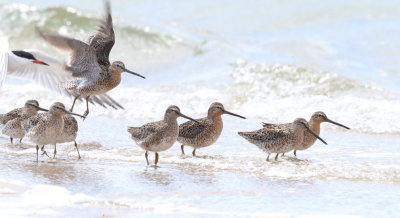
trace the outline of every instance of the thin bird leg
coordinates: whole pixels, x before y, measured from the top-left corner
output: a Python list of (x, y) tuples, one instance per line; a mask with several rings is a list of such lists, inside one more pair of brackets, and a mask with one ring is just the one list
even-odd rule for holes
[(158, 153), (156, 151), (155, 153), (155, 165), (157, 165), (159, 157)]
[(53, 160), (55, 157), (57, 152), (56, 149), (56, 144), (54, 144), (54, 149)]
[(41, 151), (43, 151), (42, 155), (44, 155), (45, 154), (48, 158), (49, 156), (45, 150), (44, 149), (44, 144), (41, 149)]
[(79, 94), (77, 97), (76, 95), (73, 101), (72, 107), (70, 108), (70, 112), (72, 112), (76, 101), (80, 96)]
[(269, 161), (270, 154), (268, 154), (268, 156), (266, 160), (267, 161)]
[(20, 139), (19, 143), (21, 143), (23, 139), (23, 137), (21, 138)]
[(40, 146), (36, 145), (36, 151), (37, 155), (36, 162), (38, 162), (38, 153), (39, 147)]
[(275, 162), (278, 158), (279, 152), (278, 154), (277, 152), (275, 159)]
[(146, 158), (147, 165), (149, 165), (148, 156), (148, 152), (146, 150), (145, 154), (145, 158)]
[(84, 114), (83, 116), (86, 117), (89, 113), (89, 100), (90, 96), (87, 96), (86, 99), (86, 103), (87, 109)]
[(197, 156), (195, 154), (196, 148), (195, 148), (192, 153), (193, 156)]
[(181, 145), (181, 149), (183, 155), (184, 153), (184, 145)]
[(11, 144), (13, 144), (13, 139), (14, 138), (10, 137)]
[(285, 154), (286, 153), (282, 153), (281, 157), (283, 157)]
[(297, 158), (296, 151), (296, 150), (294, 150), (294, 154)]
[(78, 148), (76, 141), (74, 141), (76, 149), (78, 153), (78, 159), (80, 159), (81, 158)]

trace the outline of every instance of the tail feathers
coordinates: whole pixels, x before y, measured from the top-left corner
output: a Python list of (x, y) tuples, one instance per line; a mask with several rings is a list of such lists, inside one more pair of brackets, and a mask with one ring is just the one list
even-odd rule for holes
[[(106, 108), (110, 107), (117, 110), (119, 109), (123, 109), (124, 110), (125, 108), (112, 98), (106, 94), (102, 94), (100, 95), (96, 95), (90, 96), (89, 101), (91, 104), (96, 105), (96, 104)], [(77, 94), (73, 94), (67, 91), (66, 89), (66, 92), (68, 92), (70, 96), (77, 96)], [(80, 101), (82, 101), (85, 99), (82, 97), (78, 97), (79, 102)]]
[(128, 130), (127, 131), (131, 134), (135, 133), (138, 128), (139, 127), (128, 127)]

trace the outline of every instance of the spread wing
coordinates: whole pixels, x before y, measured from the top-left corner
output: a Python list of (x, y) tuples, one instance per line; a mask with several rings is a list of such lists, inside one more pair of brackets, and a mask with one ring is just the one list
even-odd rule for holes
[(63, 67), (64, 63), (63, 62), (44, 53), (38, 50), (28, 49), (23, 51), (25, 51), (30, 53), (39, 60), (40, 60), (50, 65), (45, 65), (35, 64), (28, 62), (25, 64), (21, 65), (20, 62), (14, 61), (12, 60), (13, 56), (10, 56), (8, 70), (6, 73), (7, 76), (17, 77), (21, 79), (30, 80), (46, 88), (64, 95), (70, 96), (72, 94), (70, 92), (64, 89), (59, 88), (58, 85), (60, 82), (64, 82), (73, 79), (71, 73), (64, 70)]
[(210, 120), (206, 118), (197, 119), (198, 123), (192, 121), (188, 121), (180, 125), (179, 126), (179, 137), (188, 138), (194, 138), (197, 136), (206, 129), (206, 127), (211, 125), (212, 127), (212, 124)]
[[(24, 65), (19, 65), (20, 62), (16, 62), (10, 59), (10, 63), (7, 71), (4, 76), (9, 76), (16, 77), (21, 79), (30, 80), (50, 90), (58, 93), (72, 98), (72, 97), (76, 96), (74, 93), (68, 90), (60, 88), (57, 84), (73, 79), (72, 74), (64, 69), (65, 64), (61, 61), (41, 51), (32, 49), (25, 50), (30, 53), (39, 60), (40, 60), (48, 64), (48, 66), (46, 65), (35, 64), (28, 62)], [(99, 95), (95, 95), (90, 98), (90, 103), (99, 105), (105, 107), (109, 106), (115, 109), (124, 109), (122, 106), (108, 95), (106, 94)], [(18, 63), (17, 65), (12, 63)], [(80, 97), (79, 100), (83, 100)]]
[(101, 21), (95, 34), (89, 37), (88, 42), (89, 46), (93, 48), (95, 51), (97, 58), (97, 60), (100, 65), (109, 66), (110, 64), (109, 59), (109, 55), (112, 48), (115, 42), (115, 37), (113, 27), (110, 2), (106, 0), (105, 5), (105, 9), (106, 9), (104, 18)]
[(88, 75), (92, 76), (95, 75), (99, 75), (102, 71), (97, 61), (97, 57), (94, 49), (87, 44), (82, 41), (52, 33), (48, 33), (39, 31), (40, 36), (47, 42), (52, 45), (62, 50), (70, 51), (70, 61), (69, 66), (65, 65), (64, 69), (71, 72), (73, 77), (87, 77)]

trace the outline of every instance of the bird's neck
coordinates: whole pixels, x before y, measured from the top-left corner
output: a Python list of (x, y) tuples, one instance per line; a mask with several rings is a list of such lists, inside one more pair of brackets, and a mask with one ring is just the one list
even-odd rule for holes
[(24, 108), (24, 113), (28, 115), (33, 115), (37, 114), (37, 111), (39, 110), (32, 108)]
[(320, 126), (321, 122), (319, 121), (317, 121), (310, 119), (308, 123), (311, 130), (318, 135), (320, 134)]
[(123, 73), (118, 70), (114, 70), (110, 69), (109, 72), (111, 72), (110, 75), (109, 79), (112, 86), (114, 87), (118, 85), (121, 81), (121, 74)]
[(217, 131), (220, 132), (222, 131), (223, 127), (223, 122), (222, 117), (221, 115), (218, 115), (214, 116), (211, 118)]

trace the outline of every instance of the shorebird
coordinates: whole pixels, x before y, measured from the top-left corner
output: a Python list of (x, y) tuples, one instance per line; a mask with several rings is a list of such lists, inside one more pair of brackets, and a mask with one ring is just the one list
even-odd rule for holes
[(262, 150), (268, 154), (267, 161), (269, 161), (269, 157), (271, 153), (277, 153), (275, 160), (277, 160), (279, 153), (285, 153), (294, 149), (295, 146), (303, 143), (304, 137), (304, 132), (307, 131), (315, 137), (322, 141), (324, 144), (328, 144), (311, 130), (306, 120), (302, 118), (297, 118), (291, 125), (284, 128), (264, 128), (256, 131), (250, 132), (239, 132), (238, 134), (250, 142), (254, 144)]
[(168, 107), (165, 113), (163, 120), (154, 122), (148, 123), (140, 127), (128, 127), (128, 132), (131, 134), (131, 138), (136, 142), (136, 144), (146, 151), (145, 154), (147, 165), (149, 165), (148, 156), (148, 151), (155, 152), (155, 165), (157, 165), (158, 159), (158, 152), (164, 151), (170, 148), (176, 141), (178, 136), (179, 130), (177, 119), (179, 117), (181, 117), (197, 122), (197, 121), (181, 113), (179, 107), (173, 105)]
[(222, 131), (223, 127), (223, 122), (221, 116), (223, 114), (227, 114), (245, 119), (247, 118), (228, 111), (224, 109), (224, 106), (220, 103), (216, 102), (211, 104), (208, 110), (208, 114), (206, 118), (197, 119), (198, 122), (188, 121), (180, 125), (179, 126), (179, 135), (177, 141), (181, 143), (182, 154), (184, 154), (184, 145), (190, 146), (194, 148), (192, 155), (195, 156), (196, 149), (209, 146), (216, 142), (220, 135)]
[(39, 103), (35, 100), (28, 100), (27, 102), (26, 100), (24, 107), (11, 110), (11, 111), (5, 114), (0, 115), (0, 122), (3, 126), (4, 125), (2, 129), (2, 133), (10, 137), (11, 145), (13, 142), (13, 138), (20, 138), (20, 143), (25, 134), (23, 130), (21, 125), (21, 121), (27, 119), (32, 116), (37, 114), (37, 113), (39, 109)]
[[(331, 120), (330, 120), (324, 112), (319, 111), (314, 113), (313, 113), (308, 123), (311, 130), (318, 135), (320, 135), (320, 124), (323, 122), (328, 122), (337, 125), (346, 129), (350, 129), (350, 128), (346, 126)], [(305, 150), (312, 146), (315, 143), (316, 139), (313, 135), (306, 131), (304, 134), (304, 138), (303, 143), (296, 145), (294, 149), (294, 155), (297, 156), (296, 153), (297, 150)], [(287, 128), (292, 125), (290, 124), (292, 123), (281, 124), (277, 124), (263, 123), (263, 127), (270, 128)], [(283, 152), (282, 157), (284, 154)]]
[[(63, 117), (66, 113), (69, 114), (82, 117), (81, 115), (70, 112), (65, 110), (65, 106), (59, 102), (55, 102), (50, 108), (47, 113), (38, 114), (22, 122), (22, 126), (25, 132), (25, 135), (28, 139), (36, 144), (36, 152), (37, 156), (36, 161), (38, 161), (38, 155), (39, 145), (42, 145), (42, 151), (45, 144), (54, 144), (54, 151), (53, 158), (55, 158), (56, 152), (56, 144), (59, 140), (64, 127), (64, 117)], [(41, 108), (39, 109), (47, 111)]]
[(89, 108), (88, 104), (89, 98), (93, 95), (97, 95), (105, 93), (119, 85), (121, 80), (121, 72), (127, 72), (140, 77), (144, 78), (146, 77), (126, 69), (124, 63), (120, 61), (116, 61), (110, 64), (109, 58), (109, 54), (115, 42), (115, 38), (112, 20), (110, 3), (107, 1), (105, 2), (106, 14), (98, 27), (98, 31), (94, 35), (90, 36), (87, 43), (81, 41), (76, 39), (63, 36), (57, 34), (47, 33), (39, 31), (41, 37), (50, 44), (62, 50), (70, 51), (70, 61), (69, 65), (64, 64), (64, 69), (72, 74), (73, 79), (60, 83), (58, 86), (71, 92), (74, 97), (74, 99), (70, 110), (72, 113), (76, 100), (82, 96), (86, 99), (86, 110), (84, 114), (85, 118), (89, 113)]
[[(61, 61), (41, 51), (34, 49), (28, 49), (24, 50), (7, 50), (4, 54), (0, 54), (2, 62), (0, 64), (0, 77), (1, 81), (0, 86), (1, 88), (7, 76), (16, 77), (22, 79), (29, 80), (48, 89), (70, 97), (75, 97), (74, 93), (65, 89), (58, 87), (59, 83), (75, 79), (74, 78), (71, 73), (63, 69), (64, 63)], [(89, 100), (90, 103), (100, 105), (104, 107), (110, 106), (115, 109), (124, 109), (120, 104), (106, 94), (93, 95)]]

